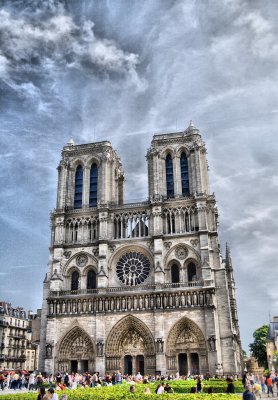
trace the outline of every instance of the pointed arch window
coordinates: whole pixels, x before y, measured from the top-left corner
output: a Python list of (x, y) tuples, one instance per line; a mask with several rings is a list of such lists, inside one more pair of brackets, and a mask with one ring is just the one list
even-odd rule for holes
[(193, 263), (189, 263), (188, 268), (188, 282), (193, 282), (197, 280), (196, 265)]
[(188, 161), (185, 152), (182, 152), (181, 155), (180, 160), (181, 176), (182, 194), (183, 196), (187, 196), (190, 194), (189, 189), (189, 185), (188, 166)]
[(75, 209), (82, 208), (82, 201), (83, 183), (83, 169), (81, 165), (79, 165), (76, 170), (75, 177), (75, 188), (74, 203), (74, 207)]
[(79, 272), (77, 271), (73, 271), (72, 275), (71, 276), (71, 290), (78, 290), (79, 286)]
[(90, 191), (89, 206), (92, 207), (96, 207), (97, 205), (97, 192), (98, 174), (98, 168), (96, 164), (92, 164), (90, 171)]
[(166, 164), (166, 183), (167, 193), (167, 197), (170, 198), (174, 197), (174, 186), (173, 167), (173, 163), (172, 158), (170, 154), (169, 153), (166, 157), (165, 166)]
[(94, 270), (89, 270), (87, 274), (87, 289), (96, 289), (96, 274)]
[(179, 266), (177, 264), (173, 264), (171, 268), (171, 277), (172, 283), (179, 283), (180, 281), (180, 275)]

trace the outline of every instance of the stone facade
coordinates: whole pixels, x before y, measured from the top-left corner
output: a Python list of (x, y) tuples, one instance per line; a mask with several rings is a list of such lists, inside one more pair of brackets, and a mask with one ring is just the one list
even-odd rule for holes
[(147, 153), (149, 197), (146, 202), (127, 204), (123, 202), (124, 176), (120, 160), (108, 141), (78, 146), (71, 142), (63, 148), (61, 161), (58, 170), (57, 208), (51, 214), (51, 240), (49, 266), (44, 283), (44, 294), (41, 321), (41, 334), (40, 369), (52, 373), (57, 371), (96, 370), (102, 374), (120, 369), (124, 373), (177, 373), (236, 373), (241, 372), (241, 347), (236, 306), (232, 263), (228, 247), (225, 261), (221, 257), (217, 229), (217, 210), (214, 197), (209, 188), (205, 145), (197, 128), (191, 124), (184, 132), (155, 135)]

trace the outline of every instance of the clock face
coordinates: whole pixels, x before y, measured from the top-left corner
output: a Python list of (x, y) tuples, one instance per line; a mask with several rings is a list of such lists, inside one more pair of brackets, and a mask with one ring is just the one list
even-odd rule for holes
[(146, 256), (141, 253), (137, 252), (128, 252), (121, 257), (117, 264), (116, 268), (116, 272), (118, 277), (121, 282), (128, 286), (132, 286), (140, 284), (144, 282), (148, 278), (150, 271), (150, 264), (149, 260)]
[(83, 267), (87, 264), (88, 260), (88, 257), (84, 254), (82, 254), (78, 256), (76, 260), (76, 262), (79, 267)]
[(178, 247), (175, 251), (175, 255), (178, 259), (183, 260), (187, 257), (188, 252), (186, 248), (184, 247)]

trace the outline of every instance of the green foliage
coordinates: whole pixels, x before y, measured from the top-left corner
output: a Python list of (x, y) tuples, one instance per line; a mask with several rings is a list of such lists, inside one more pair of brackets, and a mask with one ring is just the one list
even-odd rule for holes
[(263, 326), (259, 328), (253, 333), (254, 341), (254, 342), (249, 345), (249, 347), (254, 357), (257, 359), (259, 366), (266, 368), (267, 368), (267, 360), (266, 345), (266, 341), (268, 333), (268, 325), (263, 325)]
[[(106, 387), (88, 388), (80, 388), (76, 390), (65, 390), (69, 400), (113, 400), (115, 399), (126, 400), (131, 398), (143, 400), (150, 400), (159, 398), (161, 395), (155, 394), (155, 390), (159, 383), (157, 382), (146, 384), (135, 384), (135, 395), (130, 394), (129, 390), (130, 384), (124, 384)], [(225, 380), (217, 379), (212, 379), (208, 381), (202, 381), (204, 394), (189, 394), (191, 387), (196, 387), (196, 381), (192, 380), (169, 381), (170, 385), (174, 390), (175, 394), (166, 394), (162, 395), (163, 399), (174, 398), (179, 400), (184, 399), (184, 394), (187, 393), (186, 400), (196, 400), (196, 398), (200, 398), (200, 400), (233, 400), (233, 397), (238, 395), (228, 395), (224, 394), (227, 384)], [(37, 396), (36, 392), (32, 393), (12, 394), (2, 395), (0, 400), (36, 400)], [(242, 393), (243, 389), (241, 382), (235, 381), (235, 388), (237, 393)], [(144, 395), (144, 388), (149, 387), (151, 391), (151, 395)], [(214, 394), (210, 395), (206, 394), (208, 387), (212, 387)], [(57, 392), (60, 398), (62, 392)], [(235, 400), (239, 397), (234, 397)]]
[[(274, 358), (273, 363), (276, 370), (278, 369), (278, 351), (274, 351)], [(276, 357), (276, 361), (274, 361), (275, 359)]]

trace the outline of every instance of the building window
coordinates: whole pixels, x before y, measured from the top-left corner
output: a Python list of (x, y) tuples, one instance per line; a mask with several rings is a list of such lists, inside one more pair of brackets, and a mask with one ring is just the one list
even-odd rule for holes
[(177, 264), (173, 264), (171, 268), (171, 277), (172, 283), (179, 283), (180, 281), (179, 266)]
[(79, 286), (79, 273), (78, 271), (74, 271), (71, 276), (71, 290), (78, 290)]
[(94, 164), (91, 166), (90, 175), (90, 191), (89, 206), (92, 207), (96, 207), (97, 205), (97, 193), (98, 169), (96, 164)]
[(166, 157), (165, 166), (166, 164), (166, 182), (167, 194), (167, 198), (175, 197), (174, 196), (174, 186), (173, 167), (173, 163), (172, 158), (170, 154), (169, 153)]
[(191, 282), (195, 281), (197, 280), (196, 269), (196, 265), (193, 263), (189, 263), (188, 268), (188, 281)]
[(96, 274), (94, 270), (90, 270), (87, 275), (87, 289), (96, 289)]
[(188, 196), (190, 192), (189, 191), (189, 185), (188, 166), (188, 162), (186, 154), (183, 151), (180, 158), (181, 177), (182, 191), (182, 195), (184, 196)]
[(82, 208), (82, 200), (83, 182), (83, 169), (81, 165), (79, 165), (76, 170), (75, 177), (75, 190), (74, 203), (74, 207), (75, 209)]

